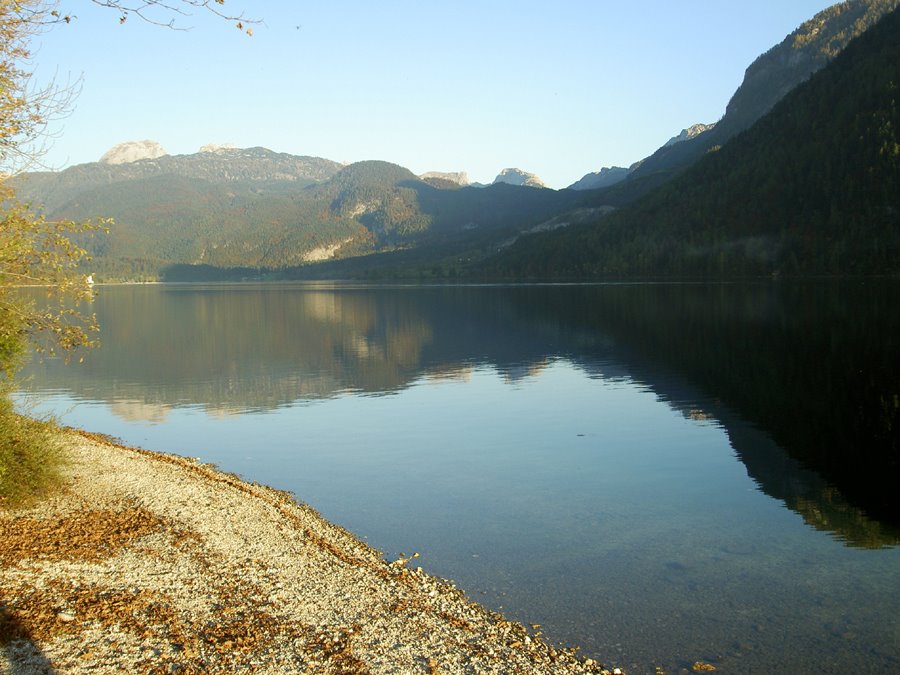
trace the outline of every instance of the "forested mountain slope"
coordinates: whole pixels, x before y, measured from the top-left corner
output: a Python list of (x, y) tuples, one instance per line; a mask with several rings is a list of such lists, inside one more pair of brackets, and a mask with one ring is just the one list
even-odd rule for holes
[(189, 278), (273, 275), (283, 270), (318, 262), (421, 247), (459, 249), (461, 239), (488, 246), (571, 207), (575, 200), (573, 193), (502, 184), (479, 189), (446, 182), (423, 181), (405, 168), (382, 161), (364, 161), (344, 167), (328, 160), (286, 155), (259, 148), (231, 149), (141, 160), (120, 164), (94, 163), (73, 167), (60, 173), (29, 173), (18, 180), (21, 195), (43, 205), (46, 215), (54, 219), (114, 218), (109, 234), (80, 241), (93, 255), (90, 270), (98, 280), (170, 278), (173, 265), (181, 271), (193, 265)]
[(342, 168), (341, 164), (327, 159), (274, 152), (265, 148), (258, 147), (246, 149), (220, 148), (184, 155), (169, 155), (121, 163), (97, 162), (77, 165), (60, 172), (43, 171), (25, 174), (17, 182), (17, 188), (22, 199), (42, 204), (51, 213), (86, 191), (120, 183), (140, 181), (161, 176), (177, 176), (190, 179), (198, 179), (212, 183), (233, 184), (244, 182), (259, 184), (281, 182), (302, 186), (326, 180)]
[(750, 129), (640, 201), (590, 225), (525, 237), (483, 267), (482, 272), (517, 277), (542, 277), (755, 275), (784, 273), (797, 274), (894, 273), (900, 271), (900, 112), (900, 10), (894, 10), (854, 41), (826, 67), (787, 96)]
[(728, 103), (723, 117), (711, 128), (680, 143), (667, 143), (650, 156), (636, 163), (630, 170), (626, 185), (621, 186), (616, 194), (618, 199), (643, 196), (646, 184), (656, 185), (695, 162), (711, 149), (722, 145), (742, 131), (750, 127), (788, 93), (836, 57), (852, 39), (860, 35), (900, 4), (900, 0), (850, 0), (836, 4), (815, 15), (749, 65), (742, 82)]
[[(602, 190), (554, 190), (500, 183), (479, 189), (436, 177), (419, 178), (403, 167), (375, 160), (345, 166), (322, 158), (295, 156), (259, 148), (206, 147), (197, 154), (171, 156), (148, 140), (114, 153), (115, 158), (54, 172), (30, 173), (15, 179), (21, 197), (42, 206), (50, 219), (114, 218), (109, 235), (82, 241), (94, 257), (89, 271), (99, 280), (172, 278), (173, 268), (191, 278), (234, 278), (266, 276), (378, 275), (455, 276), (466, 273), (538, 276), (818, 273), (896, 270), (895, 202), (874, 193), (896, 191), (890, 181), (897, 164), (890, 148), (897, 124), (891, 89), (896, 67), (870, 54), (865, 65), (843, 65), (826, 79), (815, 74), (800, 97), (796, 88), (753, 130), (718, 149), (721, 142), (748, 126), (796, 84), (820, 68), (900, 0), (850, 0), (823, 11), (753, 63), (719, 124), (682, 142), (668, 144), (619, 183)], [(603, 219), (601, 214), (637, 203), (630, 211)], [(706, 158), (672, 184), (672, 178), (700, 157)], [(492, 264), (481, 263), (500, 252)]]

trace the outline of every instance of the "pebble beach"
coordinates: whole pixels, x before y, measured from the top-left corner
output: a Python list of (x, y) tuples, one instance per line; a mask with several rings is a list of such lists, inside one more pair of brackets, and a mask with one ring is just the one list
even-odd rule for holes
[(67, 459), (61, 488), (28, 509), (0, 510), (0, 673), (229, 673), (610, 673), (619, 671), (578, 656), (577, 650), (548, 644), (541, 637), (539, 627), (514, 623), (472, 601), (451, 582), (422, 572), (413, 556), (392, 561), (290, 495), (255, 484), (187, 458), (124, 447), (107, 438), (76, 431), (66, 431)]

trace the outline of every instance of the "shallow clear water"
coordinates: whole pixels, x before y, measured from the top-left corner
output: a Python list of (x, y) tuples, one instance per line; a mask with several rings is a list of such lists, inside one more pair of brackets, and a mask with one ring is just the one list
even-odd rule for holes
[[(328, 285), (103, 287), (95, 303), (105, 344), (82, 364), (33, 363), (22, 406), (60, 414), (63, 422), (121, 438), (128, 444), (198, 457), (253, 480), (292, 492), (393, 558), (401, 553), (421, 553), (420, 564), (429, 572), (455, 580), (471, 597), (513, 618), (538, 625), (550, 641), (580, 645), (584, 653), (636, 673), (687, 669), (697, 660), (712, 662), (721, 672), (887, 672), (900, 670), (900, 556), (892, 493), (858, 498), (856, 483), (841, 484), (840, 449), (852, 442), (831, 429), (827, 437), (841, 439), (825, 464), (813, 466), (802, 439), (822, 438), (802, 429), (837, 404), (815, 379), (793, 370), (799, 355), (789, 339), (783, 349), (752, 349), (759, 327), (769, 336), (808, 336), (810, 296), (827, 299), (814, 318), (829, 329), (828, 349), (852, 350), (856, 369), (869, 350), (853, 340), (895, 327), (877, 306), (870, 315), (889, 325), (857, 326), (867, 314), (853, 305), (851, 337), (838, 339), (843, 289), (800, 291), (800, 297), (769, 287), (357, 287)], [(876, 401), (896, 384), (897, 354), (887, 338), (871, 341)], [(869, 493), (895, 480), (877, 469), (897, 443), (883, 434), (854, 440), (876, 449), (866, 467), (872, 475)], [(778, 391), (805, 386), (811, 398), (795, 409), (778, 399)], [(758, 407), (742, 398), (747, 389), (768, 392)], [(895, 287), (875, 294), (889, 307)], [(746, 339), (759, 361), (747, 364)], [(815, 351), (816, 339), (807, 339), (805, 352)], [(841, 383), (837, 370), (827, 381)]]

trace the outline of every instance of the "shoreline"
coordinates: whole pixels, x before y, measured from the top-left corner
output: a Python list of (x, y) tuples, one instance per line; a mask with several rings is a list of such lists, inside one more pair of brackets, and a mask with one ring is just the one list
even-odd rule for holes
[(610, 673), (597, 662), (544, 642), (536, 629), (531, 630), (475, 603), (449, 581), (425, 574), (412, 558), (386, 562), (381, 553), (287, 494), (183, 457), (122, 446), (103, 436), (65, 429), (68, 462), (60, 489), (32, 507), (0, 512), (0, 672), (29, 673), (197, 672), (434, 673)]

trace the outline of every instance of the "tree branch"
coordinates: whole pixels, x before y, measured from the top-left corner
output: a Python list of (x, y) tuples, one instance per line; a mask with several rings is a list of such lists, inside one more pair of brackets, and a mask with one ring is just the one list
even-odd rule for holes
[[(260, 20), (247, 18), (244, 13), (233, 14), (224, 10), (225, 0), (134, 0), (130, 3), (126, 0), (90, 0), (96, 5), (114, 10), (120, 14), (119, 22), (123, 23), (131, 16), (135, 16), (147, 23), (175, 30), (189, 30), (191, 27), (184, 27), (176, 23), (179, 17), (192, 17), (191, 9), (197, 9), (207, 11), (222, 19), (235, 22), (236, 27), (252, 36), (252, 30), (246, 24), (258, 24)], [(170, 17), (167, 21), (153, 16), (154, 11)], [(72, 17), (59, 17), (63, 20), (70, 20)]]

